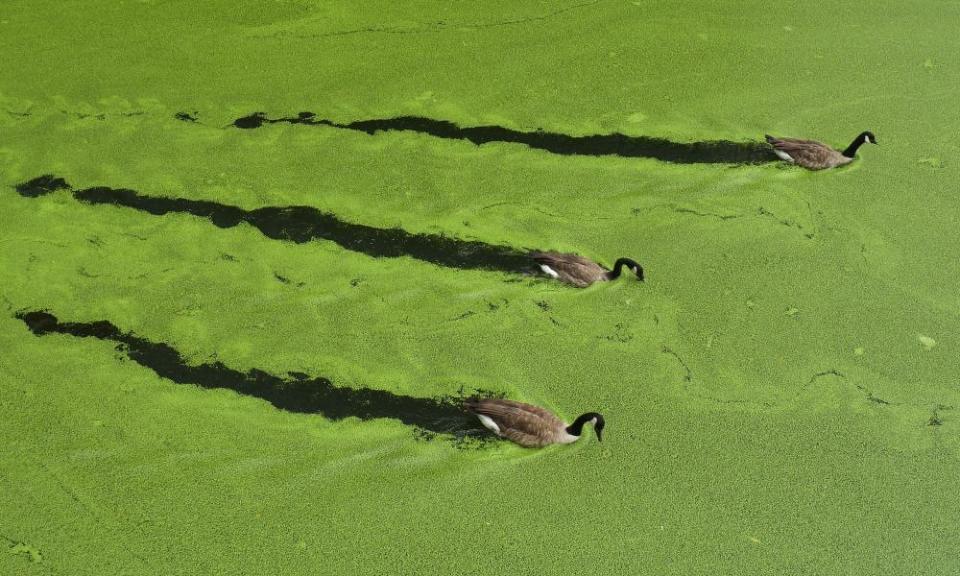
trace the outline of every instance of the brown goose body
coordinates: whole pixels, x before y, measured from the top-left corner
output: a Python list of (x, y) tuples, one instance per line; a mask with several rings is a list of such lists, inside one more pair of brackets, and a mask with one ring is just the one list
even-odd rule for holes
[(779, 138), (768, 135), (765, 136), (766, 140), (773, 148), (774, 153), (782, 159), (796, 164), (811, 170), (819, 170), (837, 167), (848, 164), (854, 160), (859, 146), (865, 143), (877, 143), (871, 132), (864, 132), (859, 135), (848, 148), (841, 152), (819, 141), (790, 138)]
[(564, 444), (571, 443), (579, 439), (584, 424), (592, 421), (599, 439), (605, 423), (602, 416), (596, 413), (587, 413), (579, 417), (573, 425), (568, 425), (550, 411), (533, 405), (510, 400), (493, 398), (481, 399), (473, 398), (465, 402), (466, 409), (477, 416), (485, 426), (499, 436), (505, 438), (525, 447), (541, 447), (553, 444)]
[(627, 266), (635, 272), (639, 279), (643, 281), (643, 269), (634, 261), (624, 258), (618, 260), (613, 271), (587, 258), (576, 254), (549, 251), (545, 252), (533, 252), (529, 255), (540, 267), (543, 272), (549, 276), (577, 287), (583, 288), (591, 285), (596, 282), (608, 281), (619, 277), (622, 266)]

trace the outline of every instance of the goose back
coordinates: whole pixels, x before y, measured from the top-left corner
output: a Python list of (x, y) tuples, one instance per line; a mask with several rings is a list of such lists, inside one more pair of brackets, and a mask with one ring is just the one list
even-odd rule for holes
[(854, 159), (845, 156), (840, 152), (821, 142), (814, 140), (807, 140), (791, 138), (777, 138), (766, 134), (766, 141), (771, 144), (778, 156), (808, 169), (815, 170), (830, 168), (850, 163)]
[[(607, 280), (608, 269), (585, 257), (574, 254), (550, 251), (546, 252), (534, 252), (530, 254), (531, 258), (544, 269), (544, 272), (560, 280), (578, 287), (586, 287), (595, 282)], [(544, 267), (548, 268), (555, 274), (551, 274)]]
[(497, 434), (525, 447), (540, 447), (556, 443), (568, 443), (578, 438), (567, 433), (565, 423), (548, 410), (532, 405), (505, 399), (471, 399), (465, 402), (465, 406), (471, 413), (491, 419), (498, 429)]

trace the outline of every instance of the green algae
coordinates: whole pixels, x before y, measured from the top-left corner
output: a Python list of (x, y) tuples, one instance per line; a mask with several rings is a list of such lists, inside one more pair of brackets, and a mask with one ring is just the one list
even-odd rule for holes
[[(956, 573), (960, 375), (957, 206), (960, 58), (955, 48), (956, 6), (845, 3), (822, 10), (781, 4), (607, 2), (543, 5), (432, 3), (364, 7), (306, 2), (184, 2), (98, 3), (97, 10), (59, 3), (14, 1), (0, 9), (0, 351), (0, 433), (0, 535), (42, 552), (42, 564), (21, 553), (0, 554), (2, 573), (444, 573), (525, 571), (675, 574)], [(30, 334), (14, 312), (47, 307), (67, 321), (105, 320), (181, 351), (194, 365), (217, 360), (236, 369), (326, 375), (337, 385), (431, 398), (480, 387), (551, 407), (567, 417), (597, 409), (608, 418), (605, 440), (532, 453), (506, 444), (465, 451), (444, 440), (426, 441), (398, 421), (339, 421), (283, 412), (234, 392), (179, 386), (130, 361), (109, 342)], [(66, 195), (22, 199), (12, 186), (50, 172), (78, 187), (105, 185), (244, 207), (308, 205), (354, 222), (501, 244), (574, 250), (608, 263), (627, 255), (645, 265), (648, 283), (621, 281), (580, 291), (500, 273), (446, 269), (410, 259), (375, 259), (323, 242), (296, 244), (270, 240), (248, 226), (221, 230), (187, 215), (156, 216), (78, 202)], [(779, 166), (677, 166), (646, 159), (563, 157), (513, 144), (474, 144), (409, 133), (368, 134), (277, 124), (250, 132), (223, 128), (258, 109), (279, 117), (307, 109), (340, 122), (408, 115), (578, 135), (618, 132), (684, 141), (760, 139), (764, 133), (815, 137), (840, 146), (866, 128), (881, 140), (849, 168), (817, 175)]]

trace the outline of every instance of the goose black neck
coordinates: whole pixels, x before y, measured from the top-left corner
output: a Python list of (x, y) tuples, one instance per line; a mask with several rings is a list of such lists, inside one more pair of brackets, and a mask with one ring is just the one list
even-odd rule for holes
[(865, 134), (861, 133), (842, 153), (842, 155), (849, 158), (854, 158), (860, 146), (865, 143), (866, 139)]
[(603, 422), (603, 417), (599, 413), (593, 412), (589, 412), (581, 415), (569, 426), (566, 427), (566, 432), (574, 436), (578, 436), (582, 435), (583, 425), (595, 418), (597, 423), (599, 424)]
[(613, 279), (619, 278), (622, 272), (622, 268), (625, 266), (638, 269), (639, 271), (639, 266), (636, 262), (631, 259), (627, 258), (619, 258), (615, 263), (614, 269), (610, 272), (607, 273), (608, 278), (612, 280)]

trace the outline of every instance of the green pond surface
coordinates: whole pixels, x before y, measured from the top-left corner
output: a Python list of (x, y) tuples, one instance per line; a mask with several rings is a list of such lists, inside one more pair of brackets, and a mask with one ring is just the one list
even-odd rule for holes
[[(0, 574), (434, 574), (867, 575), (960, 573), (960, 106), (960, 3), (940, 1), (823, 3), (611, 0), (572, 2), (70, 1), (4, 0), (0, 10)], [(31, 332), (16, 313), (45, 309), (64, 322), (109, 321), (121, 330), (176, 349), (188, 364), (328, 378), (334, 386), (431, 399), (484, 389), (548, 407), (568, 420), (593, 409), (607, 417), (603, 443), (589, 429), (577, 444), (538, 450), (426, 433), (395, 418), (337, 418), (281, 410), (260, 398), (165, 379), (110, 340)], [(607, 264), (624, 255), (643, 263), (648, 281), (627, 278), (582, 290), (506, 272), (445, 267), (409, 257), (377, 258), (322, 240), (298, 243), (270, 238), (248, 224), (220, 228), (204, 218), (82, 202), (65, 190), (29, 199), (13, 187), (47, 173), (78, 189), (102, 186), (242, 207), (311, 206), (348, 222), (509, 246), (578, 252)], [(842, 148), (863, 129), (878, 136), (849, 168), (814, 173), (781, 164), (674, 163), (645, 158), (557, 154), (514, 143), (475, 144), (411, 131), (367, 132), (280, 123), (243, 131), (230, 124), (259, 110), (274, 119), (307, 111), (339, 123), (406, 116), (577, 136), (618, 133), (681, 141), (762, 141), (764, 134), (816, 138)]]

